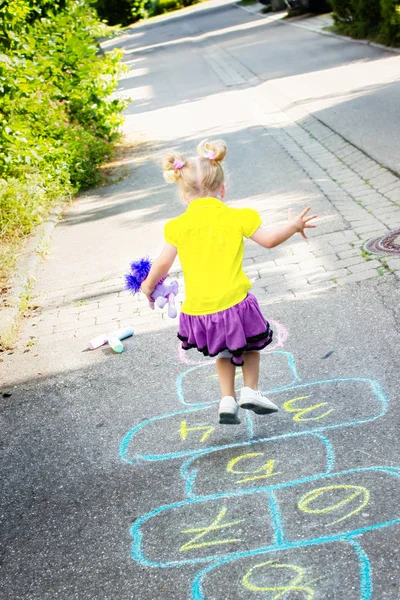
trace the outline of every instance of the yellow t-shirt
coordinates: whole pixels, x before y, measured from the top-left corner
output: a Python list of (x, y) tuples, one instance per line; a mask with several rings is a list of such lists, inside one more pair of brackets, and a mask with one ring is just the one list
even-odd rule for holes
[(251, 237), (262, 223), (258, 212), (248, 208), (240, 209), (229, 207), (216, 198), (200, 198), (191, 202), (184, 214), (166, 223), (164, 232), (166, 241), (177, 248), (184, 275), (186, 294), (186, 298), (182, 308), (183, 312), (190, 315), (203, 315), (222, 311), (242, 301), (247, 295), (251, 283), (243, 271), (242, 266), (244, 249), (243, 238)]

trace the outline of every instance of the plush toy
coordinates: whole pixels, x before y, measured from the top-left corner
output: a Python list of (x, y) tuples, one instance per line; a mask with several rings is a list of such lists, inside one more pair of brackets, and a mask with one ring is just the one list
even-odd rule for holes
[[(152, 295), (158, 307), (162, 308), (168, 303), (168, 316), (171, 318), (176, 318), (177, 314), (175, 299), (178, 293), (178, 282), (174, 280), (167, 282), (165, 278), (159, 281)], [(130, 266), (131, 272), (125, 275), (126, 288), (134, 294), (138, 293), (140, 291), (142, 282), (147, 278), (151, 268), (151, 261), (147, 256), (137, 261), (132, 262)]]

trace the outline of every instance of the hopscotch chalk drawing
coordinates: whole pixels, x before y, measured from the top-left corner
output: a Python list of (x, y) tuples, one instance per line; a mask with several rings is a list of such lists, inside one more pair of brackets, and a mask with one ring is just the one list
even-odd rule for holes
[[(175, 412), (154, 417), (137, 425), (121, 440), (120, 458), (133, 465), (147, 462), (178, 461), (184, 499), (158, 508), (138, 518), (131, 527), (133, 559), (145, 567), (162, 568), (197, 564), (199, 569), (192, 583), (191, 600), (221, 599), (313, 600), (372, 600), (372, 566), (362, 543), (364, 534), (392, 526), (400, 522), (398, 503), (393, 501), (399, 494), (400, 468), (381, 465), (335, 471), (335, 448), (328, 437), (329, 432), (339, 428), (353, 428), (381, 417), (388, 411), (388, 398), (378, 382), (368, 378), (350, 377), (311, 381), (300, 380), (292, 354), (276, 348), (262, 353), (262, 357), (272, 382), (271, 389), (264, 391), (282, 410), (272, 422), (246, 411), (240, 426), (230, 429), (229, 444), (216, 421), (216, 401), (199, 402), (198, 378), (215, 378), (214, 362), (191, 363), (188, 369), (176, 379), (177, 398), (181, 408)], [(338, 584), (338, 573), (346, 573), (343, 590)], [(159, 542), (161, 533), (168, 531), (168, 545)], [(280, 326), (281, 338), (286, 339), (285, 329)]]

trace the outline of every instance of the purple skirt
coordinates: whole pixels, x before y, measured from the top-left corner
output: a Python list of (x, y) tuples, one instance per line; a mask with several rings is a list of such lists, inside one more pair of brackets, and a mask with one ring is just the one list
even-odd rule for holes
[(261, 350), (269, 344), (272, 340), (273, 333), (268, 323), (262, 314), (256, 298), (251, 293), (244, 300), (230, 308), (213, 314), (194, 316), (181, 313), (180, 317), (178, 338), (182, 341), (182, 348), (186, 350), (196, 348), (206, 356), (214, 356), (227, 349), (232, 355), (231, 363), (237, 366), (243, 366), (242, 356), (244, 352)]

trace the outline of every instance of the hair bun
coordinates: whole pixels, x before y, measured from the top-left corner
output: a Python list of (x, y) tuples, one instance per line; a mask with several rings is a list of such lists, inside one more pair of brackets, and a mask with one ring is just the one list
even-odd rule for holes
[(223, 161), (226, 155), (226, 144), (224, 140), (206, 140), (201, 141), (197, 148), (197, 151), (200, 156), (214, 161), (219, 162)]
[(173, 183), (177, 182), (181, 175), (181, 168), (185, 165), (185, 160), (181, 154), (172, 151), (165, 155), (162, 164), (163, 174), (164, 178), (167, 183)]

